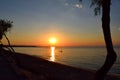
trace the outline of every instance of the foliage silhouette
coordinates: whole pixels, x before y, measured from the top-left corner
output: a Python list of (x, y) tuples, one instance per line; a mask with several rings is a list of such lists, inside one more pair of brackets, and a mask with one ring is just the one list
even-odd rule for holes
[[(7, 39), (9, 47), (10, 47), (13, 52), (15, 52), (14, 49), (9, 45), (11, 45), (9, 40), (7, 36), (6, 35), (7, 32), (10, 31), (11, 27), (12, 29), (12, 24), (13, 22), (9, 20), (6, 20), (0, 19), (0, 42), (3, 43), (1, 41), (4, 35), (6, 39)], [(9, 48), (9, 50), (10, 50), (10, 49)]]
[(12, 24), (13, 22), (9, 20), (6, 20), (0, 19), (0, 41), (2, 38), (4, 34), (6, 37), (6, 32), (7, 32), (12, 28)]
[[(110, 27), (110, 10), (111, 0), (91, 0), (91, 6), (92, 6), (96, 7), (94, 9), (95, 15), (101, 14), (100, 13), (101, 9), (102, 11), (102, 26), (104, 37), (105, 42), (107, 51), (107, 54), (106, 59), (102, 67), (96, 71), (95, 78), (95, 80), (104, 80), (105, 77), (108, 72), (109, 71), (116, 60), (117, 56), (115, 51), (114, 50), (111, 36)], [(79, 0), (80, 2), (83, 0)]]

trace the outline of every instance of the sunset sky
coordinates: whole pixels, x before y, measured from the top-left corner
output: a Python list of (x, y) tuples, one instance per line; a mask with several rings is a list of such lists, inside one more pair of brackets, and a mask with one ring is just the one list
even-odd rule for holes
[[(31, 45), (46, 46), (50, 45), (49, 39), (53, 37), (56, 38), (56, 45), (59, 46), (95, 46), (104, 45), (104, 41), (102, 32), (101, 21), (101, 15), (97, 16), (94, 16), (93, 8), (94, 7), (90, 8), (90, 0), (83, 0), (83, 6), (79, 6), (78, 3), (79, 0), (0, 0), (0, 18), (3, 19), (7, 19), (13, 21), (13, 27), (10, 32), (7, 33), (8, 36), (11, 42), (11, 44), (20, 45)], [(120, 0), (112, 0), (111, 11), (111, 31), (114, 45), (120, 45)], [(6, 45), (6, 42), (4, 38), (3, 41)]]

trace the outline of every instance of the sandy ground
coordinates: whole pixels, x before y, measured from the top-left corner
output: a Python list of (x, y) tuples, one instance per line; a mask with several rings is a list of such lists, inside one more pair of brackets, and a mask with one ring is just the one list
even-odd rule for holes
[[(7, 51), (3, 51), (1, 55), (0, 53), (0, 80), (93, 80), (94, 75), (95, 71), (91, 70), (89, 70), (78, 68), (73, 67), (57, 63), (51, 62), (48, 61), (41, 58), (40, 58), (33, 56), (23, 54), (19, 53), (12, 53), (12, 58), (11, 56), (11, 52)], [(120, 80), (120, 75), (110, 75), (106, 77), (106, 80)], [(10, 62), (11, 60), (11, 64)], [(7, 78), (8, 77), (10, 78)]]

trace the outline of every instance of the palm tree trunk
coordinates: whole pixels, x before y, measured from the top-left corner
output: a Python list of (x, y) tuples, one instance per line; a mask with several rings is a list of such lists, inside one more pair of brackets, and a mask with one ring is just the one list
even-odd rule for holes
[(108, 72), (116, 60), (117, 55), (116, 54), (113, 48), (112, 39), (111, 40), (110, 26), (110, 8), (111, 0), (102, 0), (102, 25), (104, 37), (105, 42), (107, 51), (107, 54), (106, 59), (104, 65), (97, 71), (95, 76), (95, 80), (104, 80), (105, 77)]

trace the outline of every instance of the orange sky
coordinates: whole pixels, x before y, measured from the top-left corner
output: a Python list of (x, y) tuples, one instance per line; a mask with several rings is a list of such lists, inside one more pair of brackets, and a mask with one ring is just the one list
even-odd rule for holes
[[(1, 12), (0, 14), (0, 18), (7, 19), (13, 21), (13, 27), (10, 32), (7, 33), (7, 35), (10, 40), (11, 44), (18, 45), (32, 45), (43, 46), (47, 46), (51, 45), (49, 42), (49, 38), (54, 37), (57, 39), (56, 46), (99, 46), (104, 45), (104, 39), (101, 24), (101, 15), (95, 16), (94, 13), (93, 8), (90, 8), (89, 4), (87, 4), (91, 2), (89, 0), (85, 0), (84, 5), (81, 7), (78, 6), (78, 1), (80, 0), (50, 0), (52, 1), (46, 0), (36, 0), (38, 1), (31, 0), (27, 1), (29, 0), (22, 1), (20, 0), (12, 1), (8, 0), (7, 4), (5, 0), (1, 0), (3, 1), (0, 4), (0, 8)], [(114, 45), (120, 45), (120, 19), (120, 10), (119, 12), (120, 7), (120, 5), (119, 7), (120, 2), (116, 0), (117, 1), (113, 1), (111, 7), (111, 30), (113, 42)], [(4, 44), (7, 44), (5, 39), (2, 40)], [(25, 5), (26, 6), (21, 6), (21, 5)]]
[[(8, 36), (10, 40), (11, 44), (18, 45), (29, 45), (44, 46), (48, 46), (52, 45), (49, 40), (53, 37), (56, 38), (56, 43), (53, 45), (58, 46), (102, 46), (104, 45), (104, 41), (103, 36), (98, 36), (100, 37), (96, 36), (97, 37), (93, 36), (90, 36), (92, 37), (88, 36), (84, 37), (85, 36), (79, 36), (81, 37), (77, 36), (69, 36), (65, 35), (61, 34), (63, 35), (57, 34), (55, 35), (51, 34), (53, 35), (48, 34), (40, 35), (42, 37), (39, 37), (39, 35), (33, 36), (35, 35), (28, 36), (25, 35), (21, 36), (14, 37), (14, 35), (12, 34), (8, 34)], [(113, 39), (114, 44), (117, 45), (119, 44), (117, 43), (120, 42), (115, 39)], [(7, 43), (5, 39), (2, 41), (6, 44)], [(32, 36), (32, 38), (30, 37)]]

